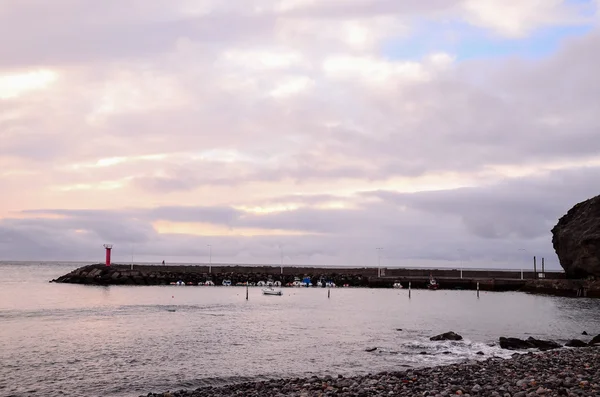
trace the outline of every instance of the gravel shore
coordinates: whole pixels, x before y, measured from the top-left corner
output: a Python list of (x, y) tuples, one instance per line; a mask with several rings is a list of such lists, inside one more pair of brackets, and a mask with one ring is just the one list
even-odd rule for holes
[(586, 347), (574, 349), (565, 348), (541, 353), (514, 354), (512, 359), (491, 358), (483, 361), (473, 361), (452, 365), (352, 377), (319, 377), (275, 380), (243, 383), (218, 387), (207, 387), (188, 391), (184, 390), (157, 394), (149, 393), (148, 397), (271, 396), (445, 396), (451, 395), (505, 397), (560, 396), (589, 396), (600, 397), (600, 347)]

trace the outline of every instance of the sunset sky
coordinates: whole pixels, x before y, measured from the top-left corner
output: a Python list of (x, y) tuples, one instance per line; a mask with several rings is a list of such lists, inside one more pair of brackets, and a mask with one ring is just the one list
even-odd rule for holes
[(600, 193), (600, 0), (416, 0), (1, 0), (0, 5), (0, 260), (103, 260), (103, 243), (113, 243), (115, 261), (137, 261), (208, 262), (210, 243), (213, 263), (274, 263), (328, 265), (377, 265), (379, 246), (382, 266), (529, 267), (532, 256), (545, 257), (548, 268), (559, 268), (549, 231), (572, 205)]

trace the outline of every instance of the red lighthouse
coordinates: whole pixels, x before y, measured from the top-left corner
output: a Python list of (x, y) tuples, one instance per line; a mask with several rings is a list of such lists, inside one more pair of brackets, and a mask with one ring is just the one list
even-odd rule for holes
[(111, 262), (111, 256), (112, 244), (105, 244), (103, 245), (106, 251), (106, 266), (110, 266)]

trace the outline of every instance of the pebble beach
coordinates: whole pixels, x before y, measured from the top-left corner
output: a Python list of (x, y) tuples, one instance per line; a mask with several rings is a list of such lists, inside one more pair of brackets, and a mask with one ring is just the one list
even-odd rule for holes
[(349, 377), (337, 376), (285, 379), (242, 383), (218, 387), (206, 387), (193, 390), (184, 390), (155, 394), (150, 392), (146, 397), (273, 396), (345, 396), (349, 397), (370, 396), (432, 396), (439, 397), (455, 395), (469, 396), (514, 397), (553, 396), (600, 396), (600, 347), (585, 347), (583, 348), (565, 348), (543, 352), (516, 353), (509, 359), (491, 358), (480, 361), (469, 361), (458, 364), (393, 372), (386, 372), (363, 376)]

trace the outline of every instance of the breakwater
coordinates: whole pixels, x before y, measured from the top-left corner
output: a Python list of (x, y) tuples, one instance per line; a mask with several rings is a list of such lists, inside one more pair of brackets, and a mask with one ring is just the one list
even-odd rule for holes
[(279, 282), (283, 286), (298, 285), (298, 281), (310, 280), (313, 286), (320, 284), (333, 283), (338, 287), (392, 288), (399, 283), (406, 289), (409, 285), (415, 289), (426, 288), (431, 274), (439, 281), (440, 289), (461, 289), (489, 291), (519, 291), (567, 296), (600, 297), (600, 285), (584, 280), (564, 280), (564, 273), (555, 272), (542, 274), (542, 280), (539, 273), (519, 271), (440, 269), (372, 268), (327, 268), (305, 267), (206, 265), (191, 266), (161, 265), (132, 265), (114, 264), (110, 266), (97, 264), (81, 267), (51, 282), (97, 285), (166, 285), (177, 283), (194, 286), (201, 285), (210, 282), (215, 285), (229, 284), (234, 285), (260, 285), (260, 282)]

